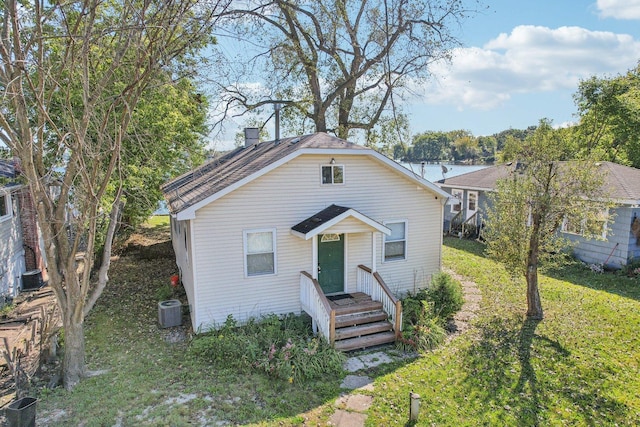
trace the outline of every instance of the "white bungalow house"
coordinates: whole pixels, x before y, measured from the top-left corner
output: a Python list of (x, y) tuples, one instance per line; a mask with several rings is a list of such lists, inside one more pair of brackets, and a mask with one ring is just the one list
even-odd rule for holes
[[(575, 243), (573, 250), (575, 256), (584, 262), (591, 264), (601, 264), (609, 268), (620, 268), (640, 258), (640, 169), (605, 161), (597, 164), (598, 169), (593, 172), (605, 175), (605, 182), (603, 192), (613, 199), (617, 206), (611, 211), (613, 222), (607, 224), (603, 221), (601, 239), (587, 238), (582, 234), (581, 219), (565, 219), (559, 231), (569, 240)], [(486, 209), (489, 202), (487, 194), (495, 190), (497, 180), (507, 178), (517, 167), (516, 163), (498, 165), (439, 181), (438, 185), (452, 196), (445, 211), (445, 230), (478, 230), (485, 220)]]
[(316, 134), (267, 142), (248, 141), (245, 146), (166, 183), (162, 188), (171, 216), (172, 241), (181, 278), (187, 294), (193, 328), (198, 331), (221, 325), (230, 314), (239, 322), (266, 314), (309, 313), (317, 329), (338, 348), (351, 349), (392, 341), (400, 330), (401, 306), (397, 298), (409, 291), (414, 292), (428, 284), (432, 275), (441, 269), (443, 207), (447, 200), (447, 193), (376, 151), (323, 133)]

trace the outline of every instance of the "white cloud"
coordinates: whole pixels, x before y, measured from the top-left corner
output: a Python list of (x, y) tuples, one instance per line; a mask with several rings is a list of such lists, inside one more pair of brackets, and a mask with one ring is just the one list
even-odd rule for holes
[(517, 26), (508, 34), (502, 33), (482, 47), (462, 48), (455, 50), (452, 62), (448, 64), (443, 62), (435, 64), (432, 70), (437, 79), (422, 90), (424, 101), (431, 104), (454, 104), (460, 109), (469, 108), (489, 110), (504, 104), (516, 93), (537, 93), (558, 90), (576, 90), (580, 80), (595, 75), (614, 75), (625, 72), (634, 66), (640, 54), (640, 42), (629, 35), (598, 31), (592, 31), (579, 27), (562, 27), (555, 29), (538, 26)]
[(597, 0), (597, 7), (600, 12), (600, 16), (606, 18), (611, 18), (629, 20), (636, 20), (640, 19), (640, 0)]

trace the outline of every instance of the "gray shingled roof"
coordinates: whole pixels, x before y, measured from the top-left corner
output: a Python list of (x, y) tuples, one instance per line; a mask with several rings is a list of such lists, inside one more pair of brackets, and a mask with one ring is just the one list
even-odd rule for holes
[[(635, 200), (640, 201), (640, 169), (639, 169), (606, 161), (598, 163), (600, 172), (607, 174), (607, 182), (605, 185), (609, 190), (610, 197), (617, 200)], [(488, 190), (494, 190), (497, 180), (508, 177), (515, 169), (515, 163), (510, 163), (493, 166), (439, 181), (438, 184), (443, 187), (452, 188)]]
[(302, 234), (306, 234), (327, 222), (337, 217), (351, 208), (347, 208), (333, 204), (328, 207), (297, 224), (292, 227), (292, 230), (296, 231)]
[(258, 171), (300, 149), (355, 149), (370, 150), (370, 149), (329, 135), (325, 133), (317, 133), (309, 135), (281, 139), (277, 142), (268, 141), (237, 149), (217, 159), (211, 161), (166, 183), (161, 187), (170, 212), (175, 213), (182, 211), (240, 181)]

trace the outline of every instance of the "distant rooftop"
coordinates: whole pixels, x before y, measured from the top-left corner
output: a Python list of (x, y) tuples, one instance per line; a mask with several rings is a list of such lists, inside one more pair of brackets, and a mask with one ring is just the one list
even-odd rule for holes
[[(612, 162), (605, 161), (597, 163), (599, 172), (607, 175), (605, 186), (608, 190), (610, 197), (617, 200), (635, 200), (640, 201), (640, 169), (622, 165)], [(490, 191), (495, 189), (497, 180), (507, 177), (516, 170), (517, 162), (497, 165), (480, 170), (464, 174), (438, 181), (438, 185), (449, 188), (455, 188), (474, 189), (484, 191)]]

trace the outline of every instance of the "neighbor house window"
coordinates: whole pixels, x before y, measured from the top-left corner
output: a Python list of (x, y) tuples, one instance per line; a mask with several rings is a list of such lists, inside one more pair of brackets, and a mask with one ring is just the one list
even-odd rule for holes
[(456, 213), (461, 211), (461, 207), (463, 198), (464, 191), (460, 189), (453, 189), (451, 194), (454, 199), (452, 201), (451, 208), (451, 212), (455, 212)]
[(2, 193), (0, 196), (0, 222), (12, 218), (12, 212), (11, 199), (10, 195), (6, 193)]
[(407, 234), (407, 221), (394, 221), (392, 222), (387, 222), (383, 224), (391, 230), (391, 234), (384, 237), (384, 251), (383, 258), (385, 262), (388, 261), (402, 260), (406, 259), (406, 254), (407, 242), (406, 238)]
[(275, 229), (261, 229), (259, 230), (249, 230), (244, 232), (245, 272), (247, 276), (253, 276), (271, 274), (275, 274), (276, 268), (276, 260)]
[(585, 236), (589, 230), (601, 239), (606, 239), (607, 235), (607, 227), (609, 215), (609, 211), (605, 209), (600, 212), (594, 217), (590, 219), (588, 223), (586, 218), (579, 219), (567, 216), (564, 219), (560, 230), (565, 233)]
[(321, 174), (322, 184), (344, 184), (344, 165), (338, 165), (332, 164), (330, 165), (325, 165), (321, 166)]

